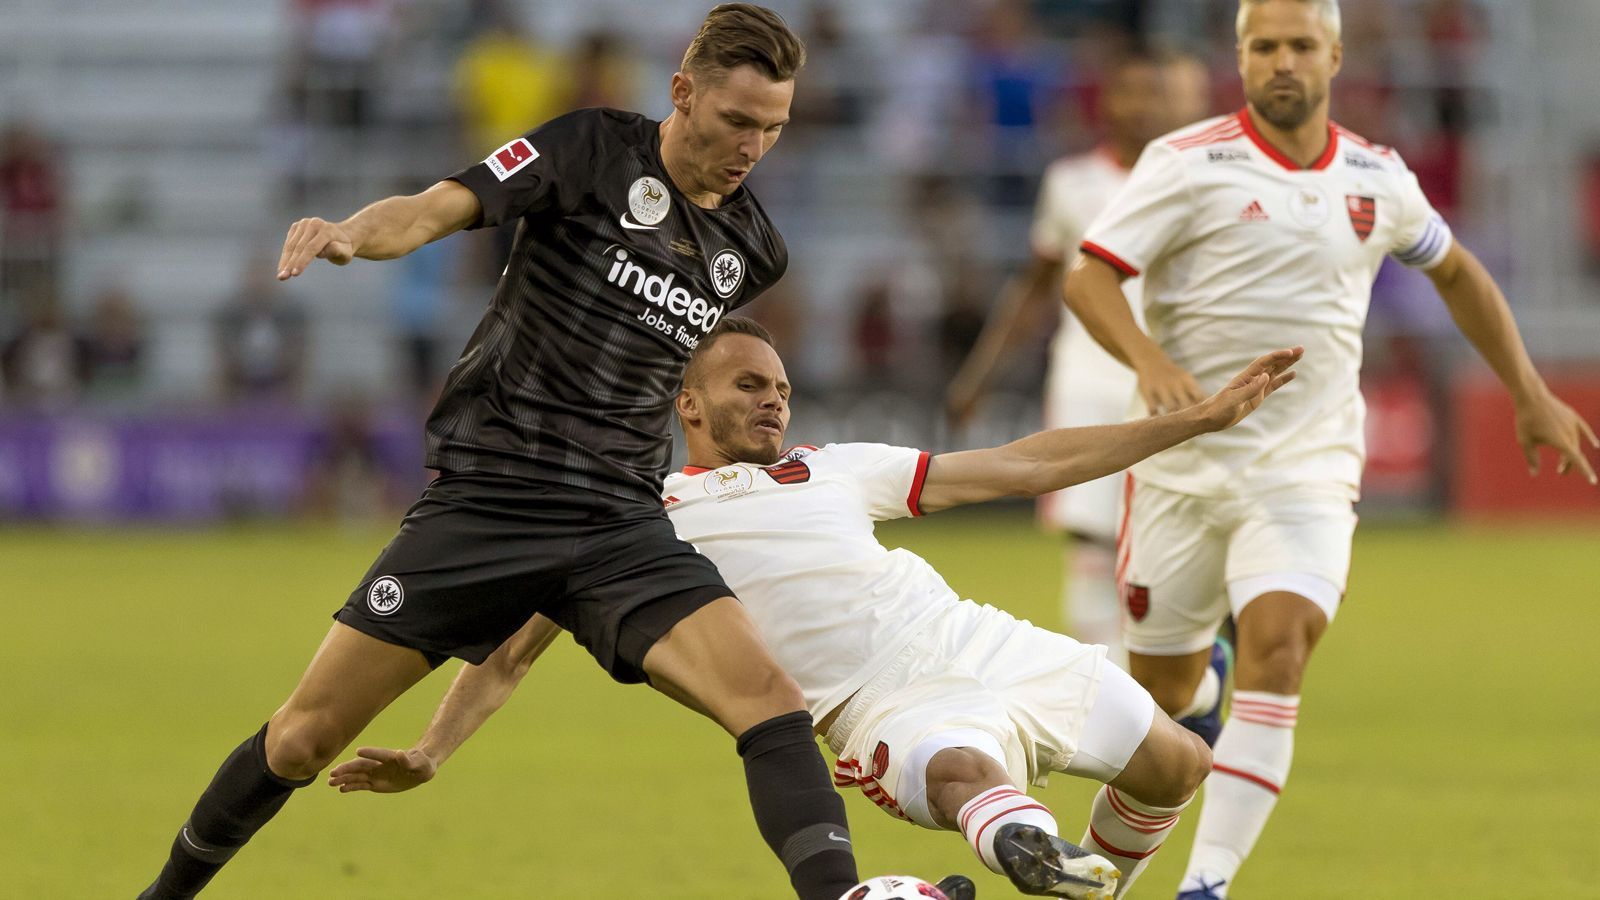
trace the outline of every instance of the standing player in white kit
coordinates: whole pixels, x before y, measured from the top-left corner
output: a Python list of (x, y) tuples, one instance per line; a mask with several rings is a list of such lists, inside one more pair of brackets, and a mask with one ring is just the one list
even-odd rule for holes
[[(1305, 345), (1305, 358), (1285, 397), (1226, 433), (1205, 435), (1133, 466), (1127, 528), (1118, 553), (1131, 672), (1169, 712), (1189, 705), (1201, 681), (1217, 625), (1231, 612), (1237, 621), (1238, 657), (1232, 713), (1215, 747), (1213, 769), (1180, 899), (1222, 898), (1264, 827), (1290, 768), (1302, 675), (1312, 650), (1333, 617), (1344, 593), (1364, 450), (1358, 377), (1371, 283), (1386, 254), (1427, 273), (1461, 329), (1511, 392), (1516, 404), (1516, 433), (1533, 469), (1539, 444), (1556, 449), (1563, 473), (1574, 467), (1595, 483), (1581, 441), (1600, 446), (1588, 425), (1548, 390), (1529, 360), (1504, 298), (1483, 265), (1454, 239), (1398, 156), (1329, 122), (1327, 93), (1342, 56), (1337, 0), (1241, 0), (1237, 26), (1247, 109), (1178, 131), (1147, 147), (1124, 190), (1090, 229), (1066, 289), (1068, 304), (1099, 342), (1133, 369), (1152, 413), (1186, 406), (1229, 375), (1260, 346)], [(1130, 314), (1119, 281), (1143, 274), (1147, 337)]]
[[(948, 403), (953, 423), (964, 424), (975, 412), (991, 379), (1017, 344), (1034, 332), (1034, 320), (1060, 307), (1060, 293), (1067, 265), (1074, 259), (1087, 227), (1123, 186), (1136, 159), (1150, 140), (1207, 115), (1209, 80), (1204, 67), (1192, 56), (1132, 52), (1118, 59), (1112, 67), (1100, 105), (1106, 126), (1105, 140), (1091, 151), (1057, 160), (1045, 172), (1031, 227), (1032, 255), (1026, 270), (1009, 283), (976, 345), (950, 386)], [(1115, 578), (1115, 542), (1123, 477), (1116, 474), (1041, 497), (1039, 512), (1042, 525), (1073, 536), (1066, 550), (1063, 610), (1071, 633), (1082, 642), (1108, 645), (1110, 658), (1125, 665)], [(1137, 397), (1135, 375), (1104, 351), (1070, 315), (1064, 315), (1051, 341), (1044, 414), (1045, 427), (1078, 427), (1124, 422)], [(1123, 287), (1138, 320), (1140, 280), (1130, 279)]]

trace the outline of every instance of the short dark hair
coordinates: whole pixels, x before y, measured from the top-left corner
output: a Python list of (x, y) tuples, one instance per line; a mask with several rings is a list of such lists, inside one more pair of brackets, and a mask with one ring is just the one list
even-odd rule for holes
[(732, 316), (721, 319), (712, 330), (702, 338), (692, 354), (685, 368), (683, 383), (685, 387), (699, 387), (703, 385), (705, 377), (703, 360), (714, 344), (723, 337), (733, 334), (741, 334), (754, 337), (775, 348), (775, 344), (771, 335), (765, 327), (752, 318), (740, 316)]
[(791, 81), (806, 62), (805, 46), (777, 13), (769, 9), (749, 3), (723, 3), (711, 9), (684, 55), (680, 69), (687, 73), (725, 72), (741, 65), (752, 65), (775, 82)]

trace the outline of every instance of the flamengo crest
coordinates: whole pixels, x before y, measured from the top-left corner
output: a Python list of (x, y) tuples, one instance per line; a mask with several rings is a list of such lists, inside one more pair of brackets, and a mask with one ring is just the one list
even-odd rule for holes
[(1376, 201), (1373, 197), (1353, 195), (1347, 195), (1347, 210), (1355, 233), (1362, 242), (1366, 242), (1373, 230), (1376, 220)]

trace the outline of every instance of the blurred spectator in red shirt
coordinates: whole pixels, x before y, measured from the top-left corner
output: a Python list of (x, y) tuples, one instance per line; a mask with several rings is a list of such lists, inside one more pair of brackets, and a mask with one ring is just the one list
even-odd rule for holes
[(60, 246), (63, 213), (58, 160), (45, 138), (29, 123), (18, 121), (6, 126), (0, 138), (0, 300), (15, 296), (36, 282), (54, 283)]

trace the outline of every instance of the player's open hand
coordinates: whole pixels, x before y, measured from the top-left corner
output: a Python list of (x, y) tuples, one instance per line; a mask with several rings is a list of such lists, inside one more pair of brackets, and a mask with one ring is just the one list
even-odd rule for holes
[(1591, 447), (1600, 449), (1600, 441), (1590, 426), (1570, 406), (1547, 391), (1535, 400), (1518, 404), (1516, 412), (1516, 435), (1529, 467), (1529, 475), (1537, 475), (1540, 469), (1538, 447), (1542, 445), (1552, 447), (1561, 458), (1556, 471), (1564, 476), (1575, 467), (1591, 485), (1597, 484), (1597, 476), (1583, 449), (1585, 441)]
[(338, 788), (340, 792), (371, 791), (378, 793), (392, 793), (404, 791), (421, 785), (432, 779), (438, 768), (430, 757), (418, 750), (397, 750), (369, 747), (357, 749), (357, 758), (341, 763), (330, 772), (329, 785)]
[(1156, 415), (1173, 412), (1199, 404), (1206, 399), (1206, 395), (1192, 375), (1163, 356), (1158, 361), (1145, 364), (1137, 369), (1139, 391), (1151, 414)]
[(1222, 430), (1238, 423), (1260, 406), (1268, 396), (1295, 378), (1296, 372), (1291, 368), (1303, 357), (1304, 347), (1298, 347), (1275, 350), (1256, 359), (1219, 391), (1196, 407), (1206, 428), (1213, 431)]
[(340, 225), (318, 218), (307, 218), (296, 221), (289, 229), (280, 258), (277, 277), (281, 281), (302, 274), (311, 261), (320, 258), (341, 266), (350, 262), (354, 256), (354, 243), (351, 237)]

